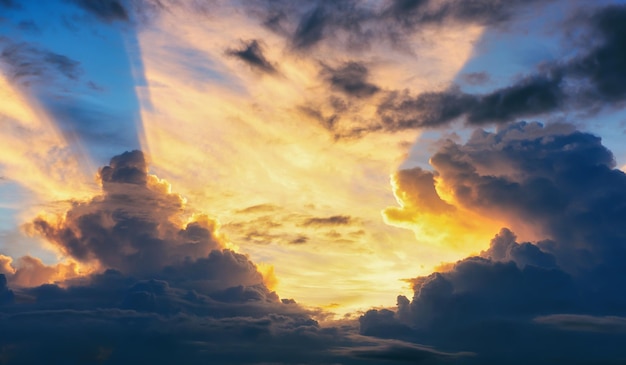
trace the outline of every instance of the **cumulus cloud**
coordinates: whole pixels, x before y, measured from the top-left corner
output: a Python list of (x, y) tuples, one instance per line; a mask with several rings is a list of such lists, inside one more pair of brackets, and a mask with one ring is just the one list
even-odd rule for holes
[(103, 195), (98, 196), (87, 202), (76, 202), (65, 215), (51, 221), (42, 217), (33, 221), (31, 229), (40, 234), (53, 243), (64, 253), (84, 263), (95, 263), (127, 273), (142, 273), (153, 272), (165, 266), (180, 263), (187, 259), (206, 257), (212, 250), (225, 247), (216, 230), (216, 222), (203, 215), (189, 216), (185, 222), (184, 199), (177, 194), (169, 193), (169, 184), (152, 175), (147, 174), (147, 166), (143, 153), (139, 151), (131, 151), (115, 157), (111, 160), (110, 165), (100, 169), (99, 175), (102, 185)]
[[(477, 363), (496, 359), (522, 363), (531, 361), (550, 364), (553, 358), (576, 359), (585, 362), (623, 358), (626, 354), (616, 343), (621, 332), (626, 298), (623, 291), (625, 272), (620, 258), (626, 257), (626, 231), (620, 222), (626, 219), (626, 175), (615, 167), (613, 157), (596, 136), (575, 130), (572, 126), (556, 124), (546, 126), (522, 122), (503, 127), (494, 132), (477, 130), (464, 145), (447, 140), (430, 160), (435, 172), (404, 170), (405, 178), (413, 182), (413, 189), (405, 189), (405, 201), (421, 202), (424, 209), (439, 209), (442, 203), (434, 186), (433, 176), (437, 176), (442, 191), (448, 192), (453, 206), (477, 212), (481, 215), (502, 217), (514, 227), (530, 230), (544, 239), (533, 242), (519, 242), (511, 230), (503, 229), (492, 239), (489, 247), (478, 255), (461, 260), (444, 271), (413, 279), (414, 295), (411, 300), (399, 295), (396, 310), (371, 310), (361, 317), (361, 334), (410, 340), (452, 350), (477, 352)], [(603, 342), (601, 348), (592, 350), (586, 344)], [(582, 350), (570, 350), (572, 344), (580, 345)], [(505, 345), (513, 339), (517, 341), (515, 346)], [(593, 337), (602, 332), (606, 337)], [(523, 346), (525, 355), (518, 356)]]

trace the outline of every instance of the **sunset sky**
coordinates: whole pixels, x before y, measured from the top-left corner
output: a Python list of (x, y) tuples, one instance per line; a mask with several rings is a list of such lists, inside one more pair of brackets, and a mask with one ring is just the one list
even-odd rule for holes
[(530, 363), (625, 364), (626, 360), (626, 113), (626, 2), (559, 0), (236, 0), (0, 0), (0, 328), (0, 364), (50, 363), (54, 364), (193, 363), (255, 364)]

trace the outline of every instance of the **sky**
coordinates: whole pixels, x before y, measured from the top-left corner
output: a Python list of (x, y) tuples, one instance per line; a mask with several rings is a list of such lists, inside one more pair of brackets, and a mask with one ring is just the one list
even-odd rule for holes
[(622, 1), (520, 0), (302, 0), (0, 0), (0, 364), (222, 363), (227, 364), (528, 364), (621, 364), (626, 362), (626, 268), (626, 143), (626, 3)]

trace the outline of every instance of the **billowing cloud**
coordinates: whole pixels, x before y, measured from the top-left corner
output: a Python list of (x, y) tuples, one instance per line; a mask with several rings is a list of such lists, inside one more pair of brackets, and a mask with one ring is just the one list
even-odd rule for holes
[(131, 274), (153, 273), (166, 266), (207, 256), (211, 251), (225, 247), (216, 230), (216, 222), (203, 215), (185, 217), (184, 202), (181, 196), (169, 192), (169, 184), (147, 173), (148, 167), (142, 152), (132, 151), (112, 158), (110, 164), (100, 169), (99, 174), (104, 194), (86, 202), (76, 202), (70, 210), (52, 222), (44, 217), (34, 220), (30, 228), (55, 244), (63, 253), (85, 263), (92, 263)]
[[(398, 297), (396, 310), (371, 310), (360, 318), (361, 334), (391, 338), (407, 339), (443, 348), (477, 353), (476, 362), (509, 361), (550, 363), (553, 358), (569, 359), (587, 362), (623, 358), (626, 354), (617, 343), (621, 337), (626, 297), (623, 292), (625, 272), (621, 260), (626, 254), (626, 231), (620, 221), (626, 219), (626, 175), (615, 167), (613, 157), (596, 136), (575, 130), (572, 126), (556, 124), (546, 126), (522, 122), (501, 128), (495, 132), (477, 130), (464, 145), (447, 140), (431, 158), (434, 173), (411, 169), (402, 173), (413, 182), (414, 190), (404, 201), (421, 202), (425, 210), (443, 208), (437, 191), (446, 192), (452, 205), (489, 217), (498, 217), (527, 236), (536, 238), (535, 242), (519, 242), (510, 229), (503, 229), (491, 241), (490, 247), (479, 254), (459, 261), (444, 271), (413, 279), (414, 295), (411, 300), (403, 296)], [(437, 176), (438, 184), (434, 192), (433, 176)], [(518, 353), (521, 347), (525, 348), (523, 357)], [(506, 344), (516, 338), (514, 347)]]

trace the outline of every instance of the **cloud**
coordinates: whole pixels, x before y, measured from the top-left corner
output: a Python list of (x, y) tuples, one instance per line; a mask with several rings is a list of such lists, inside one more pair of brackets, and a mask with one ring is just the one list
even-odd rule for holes
[(12, 303), (14, 299), (14, 295), (12, 291), (8, 288), (7, 283), (6, 275), (2, 273), (0, 273), (0, 305), (6, 304), (8, 303)]
[(258, 213), (272, 212), (278, 210), (279, 208), (278, 206), (271, 204), (257, 204), (237, 211), (237, 213), (243, 214)]
[(59, 76), (65, 79), (72, 81), (78, 80), (82, 73), (82, 70), (79, 62), (68, 57), (45, 49), (33, 44), (23, 42), (21, 43), (9, 43), (4, 46), (0, 55), (0, 60), (5, 67), (5, 71), (9, 78), (27, 85), (33, 82), (46, 82)]
[(11, 271), (5, 272), (9, 277), (11, 286), (26, 287), (31, 287), (54, 282), (61, 282), (76, 277), (81, 276), (80, 269), (76, 262), (59, 263), (54, 265), (45, 265), (40, 259), (29, 256), (23, 256), (16, 261), (16, 268)]
[[(502, 218), (508, 225), (519, 228), (524, 234), (540, 238), (533, 242), (519, 242), (511, 230), (503, 229), (491, 240), (490, 247), (477, 255), (460, 260), (443, 271), (412, 280), (414, 292), (413, 299), (398, 296), (396, 312), (384, 309), (367, 311), (360, 319), (360, 332), (365, 335), (408, 340), (450, 350), (476, 352), (476, 363), (516, 358), (521, 363), (532, 361), (547, 363), (556, 358), (589, 362), (623, 358), (626, 354), (618, 345), (626, 303), (626, 295), (618, 289), (624, 286), (625, 273), (620, 258), (626, 255), (626, 230), (619, 222), (626, 219), (626, 175), (615, 167), (613, 157), (596, 136), (575, 130), (572, 126), (560, 124), (543, 125), (523, 122), (500, 127), (495, 133), (477, 129), (464, 145), (447, 140), (431, 158), (433, 173), (417, 169), (403, 171), (405, 180), (414, 181), (411, 189), (406, 189), (404, 201), (420, 201), (424, 210), (441, 208), (440, 193), (448, 193), (447, 202), (456, 208), (475, 212), (481, 216)], [(604, 344), (592, 350), (587, 344)], [(516, 345), (505, 345), (514, 338)], [(525, 348), (523, 357), (519, 353), (520, 348)], [(570, 350), (581, 345), (581, 350)]]
[(124, 21), (129, 20), (129, 16), (127, 11), (120, 1), (116, 0), (70, 0), (70, 1), (89, 13), (95, 16), (100, 20), (107, 22), (117, 21), (115, 20)]
[(342, 351), (364, 360), (385, 361), (396, 363), (438, 364), (457, 363), (465, 357), (474, 355), (470, 353), (450, 353), (439, 351), (429, 347), (399, 341), (389, 340), (384, 340), (374, 346), (352, 347)]
[(367, 49), (374, 40), (390, 41), (394, 44), (406, 43), (406, 39), (413, 33), (427, 27), (435, 27), (453, 24), (470, 24), (493, 25), (501, 24), (516, 16), (532, 3), (539, 2), (515, 1), (503, 2), (498, 0), (476, 1), (471, 2), (455, 0), (438, 1), (420, 0), (400, 0), (374, 4), (355, 1), (329, 2), (316, 0), (301, 2), (296, 5), (283, 1), (272, 1), (248, 3), (252, 14), (261, 18), (264, 25), (270, 29), (289, 38), (294, 48), (301, 51), (307, 50), (326, 42), (340, 42), (345, 39), (345, 47), (355, 49)]
[(484, 84), (490, 80), (490, 75), (485, 72), (471, 72), (473, 73), (468, 73), (463, 75), (462, 77), (464, 81), (471, 85), (480, 85)]
[(322, 73), (327, 79), (331, 87), (349, 96), (360, 98), (365, 98), (371, 96), (379, 91), (379, 87), (367, 81), (368, 75), (368, 70), (366, 66), (360, 63), (352, 61), (344, 64), (336, 69), (326, 67)]
[(577, 314), (557, 314), (555, 315), (542, 316), (534, 319), (535, 322), (550, 326), (554, 326), (560, 329), (567, 331), (596, 332), (597, 333), (622, 333), (626, 332), (626, 317), (604, 316), (576, 315)]
[(269, 61), (268, 61), (263, 52), (260, 42), (257, 40), (251, 40), (247, 42), (242, 42), (242, 49), (227, 49), (226, 54), (230, 56), (235, 57), (243, 61), (254, 69), (270, 74), (275, 74), (277, 71), (274, 65)]
[[(607, 105), (619, 106), (624, 100), (626, 92), (623, 81), (626, 77), (624, 73), (626, 61), (620, 45), (624, 43), (624, 33), (622, 25), (626, 19), (626, 7), (621, 4), (598, 9), (588, 16), (576, 18), (570, 26), (585, 29), (589, 36), (600, 41), (583, 46), (575, 56), (566, 61), (545, 62), (535, 72), (520, 78), (510, 85), (482, 94), (471, 94), (463, 92), (457, 86), (441, 92), (424, 92), (413, 96), (407, 91), (390, 91), (378, 106), (377, 112), (380, 118), (380, 125), (364, 126), (374, 131), (380, 130), (395, 131), (406, 129), (443, 126), (460, 119), (471, 125), (481, 125), (491, 123), (500, 124), (515, 121), (520, 119), (569, 110), (585, 110), (592, 111)], [(469, 84), (484, 83), (487, 79), (484, 73), (465, 75), (465, 79)]]
[(126, 273), (144, 273), (153, 272), (167, 265), (180, 263), (187, 259), (206, 257), (212, 250), (225, 247), (216, 231), (217, 223), (204, 215), (187, 216), (188, 221), (184, 222), (184, 201), (180, 195), (169, 193), (169, 183), (147, 173), (148, 169), (143, 152), (131, 151), (112, 158), (109, 166), (102, 167), (99, 172), (103, 195), (86, 202), (78, 202), (63, 216), (51, 221), (42, 216), (32, 222), (30, 229), (53, 243), (64, 253), (83, 263), (94, 263)]
[(66, 276), (58, 283), (40, 285), (40, 276), (53, 277), (55, 267), (47, 267), (36, 258), (22, 258), (16, 269), (11, 266), (12, 258), (0, 256), (3, 272), (0, 276), (0, 303), (2, 307), (0, 344), (13, 363), (40, 362), (42, 355), (51, 363), (109, 361), (113, 362), (144, 361), (160, 362), (184, 359), (186, 363), (204, 363), (209, 359), (236, 363), (275, 362), (298, 363), (306, 342), (308, 357), (318, 362), (334, 362), (339, 356), (330, 351), (336, 342), (349, 343), (347, 335), (335, 328), (323, 328), (303, 309), (292, 300), (282, 300), (265, 285), (263, 276), (246, 256), (225, 248), (226, 244), (217, 231), (216, 223), (201, 215), (188, 215), (181, 197), (171, 192), (167, 183), (148, 173), (148, 166), (142, 151), (130, 151), (112, 158), (109, 164), (98, 171), (103, 194), (86, 201), (76, 201), (69, 210), (55, 220), (45, 217), (36, 218), (31, 227), (32, 233), (39, 233), (58, 247), (66, 255), (82, 263), (97, 265), (97, 272), (87, 275)]
[(335, 216), (327, 217), (322, 218), (316, 217), (306, 219), (302, 224), (302, 226), (309, 227), (337, 226), (338, 225), (346, 225), (350, 224), (352, 219), (348, 216), (339, 215)]

